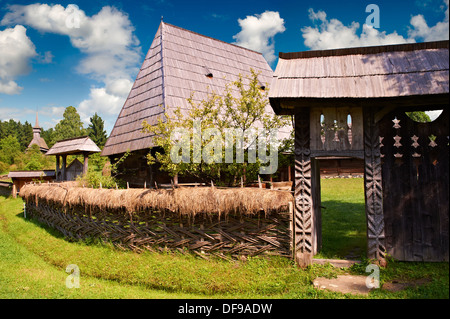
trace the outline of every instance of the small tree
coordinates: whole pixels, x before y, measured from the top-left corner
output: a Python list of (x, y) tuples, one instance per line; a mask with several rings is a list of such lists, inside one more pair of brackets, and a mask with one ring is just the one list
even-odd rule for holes
[(106, 142), (107, 138), (107, 134), (105, 130), (104, 129), (104, 122), (102, 118), (95, 113), (90, 119), (90, 123), (88, 129), (87, 128), (88, 135), (92, 140), (98, 147), (103, 148)]
[(431, 122), (431, 120), (429, 116), (423, 111), (415, 111), (413, 112), (406, 112), (406, 115), (414, 121), (422, 123)]
[[(153, 134), (153, 144), (163, 150), (147, 156), (149, 164), (160, 163), (161, 169), (167, 172), (172, 176), (176, 174), (191, 176), (206, 182), (213, 180), (216, 184), (223, 180), (229, 184), (240, 180), (240, 176), (245, 176), (249, 179), (255, 179), (263, 165), (261, 149), (258, 147), (258, 158), (255, 159), (254, 152), (257, 140), (263, 144), (268, 145), (270, 136), (255, 134), (255, 129), (259, 127), (267, 132), (280, 129), (288, 123), (286, 117), (276, 116), (265, 111), (268, 104), (268, 88), (262, 86), (255, 71), (251, 69), (251, 75), (247, 77), (239, 76), (237, 80), (227, 84), (222, 96), (212, 91), (206, 99), (196, 103), (194, 99), (194, 92), (189, 99), (190, 109), (183, 113), (179, 107), (175, 110), (173, 115), (165, 114), (165, 120), (160, 118), (155, 126), (143, 121), (143, 132)], [(278, 151), (286, 144), (280, 143)], [(174, 161), (174, 157), (183, 160)], [(238, 134), (232, 134), (233, 130)], [(225, 133), (225, 143), (223, 138)]]
[(56, 124), (53, 134), (52, 139), (53, 137), (52, 144), (53, 144), (57, 141), (66, 139), (79, 137), (85, 135), (86, 135), (86, 131), (83, 127), (83, 124), (79, 115), (75, 107), (69, 106), (64, 110), (63, 118), (60, 122)]

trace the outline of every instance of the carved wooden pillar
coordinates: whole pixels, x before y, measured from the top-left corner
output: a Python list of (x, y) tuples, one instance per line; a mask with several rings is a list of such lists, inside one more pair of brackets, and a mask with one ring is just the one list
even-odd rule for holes
[(384, 225), (383, 200), (382, 179), (382, 167), (380, 149), (380, 140), (379, 127), (375, 120), (375, 110), (371, 109), (364, 109), (363, 113), (364, 131), (364, 151), (365, 171), (364, 175), (365, 195), (365, 203), (367, 224), (368, 258), (377, 260), (384, 265), (386, 255)]
[(294, 212), (294, 239), (295, 245), (294, 250), (294, 254), (296, 262), (300, 267), (305, 267), (312, 263), (313, 253), (314, 249), (313, 244), (313, 206), (311, 176), (310, 125), (310, 112), (309, 108), (301, 108), (296, 110), (295, 115), (295, 186), (294, 195), (295, 199)]

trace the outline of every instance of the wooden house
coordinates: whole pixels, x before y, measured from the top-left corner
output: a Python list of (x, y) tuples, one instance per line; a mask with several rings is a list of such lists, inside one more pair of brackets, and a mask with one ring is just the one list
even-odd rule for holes
[(76, 158), (67, 166), (66, 171), (66, 176), (65, 181), (75, 181), (77, 177), (83, 174), (84, 170), (84, 165)]
[[(165, 114), (173, 115), (173, 111), (178, 107), (183, 111), (188, 110), (190, 106), (187, 100), (195, 91), (194, 102), (199, 102), (204, 99), (212, 92), (223, 94), (226, 84), (238, 79), (238, 75), (249, 76), (251, 68), (260, 73), (259, 78), (262, 90), (272, 80), (273, 71), (260, 53), (218, 40), (162, 22), (161, 22), (133, 86), (102, 152), (102, 156), (108, 156), (112, 163), (129, 150), (131, 154), (120, 167), (122, 173), (121, 178), (129, 183), (131, 187), (143, 187), (144, 184), (153, 185), (155, 181), (159, 183), (170, 183), (170, 177), (162, 173), (155, 167), (151, 167), (147, 164), (146, 155), (153, 146), (151, 135), (141, 133), (142, 123), (145, 119), (149, 124), (156, 124), (159, 118), (164, 119)], [(267, 112), (274, 114), (268, 102)]]
[[(280, 53), (269, 95), (270, 103), (277, 114), (290, 114), (294, 116), (295, 128), (295, 206), (294, 221), (295, 252), (297, 263), (302, 266), (311, 264), (313, 255), (321, 248), (320, 178), (318, 160), (323, 157), (342, 156), (362, 159), (364, 164), (365, 203), (367, 226), (368, 257), (384, 262), (388, 254), (398, 260), (413, 261), (448, 261), (449, 235), (448, 215), (449, 211), (449, 49), (449, 41), (287, 53)], [(405, 111), (443, 110), (440, 116), (432, 123), (417, 123), (406, 116)], [(352, 140), (350, 144), (347, 120), (350, 115)]]

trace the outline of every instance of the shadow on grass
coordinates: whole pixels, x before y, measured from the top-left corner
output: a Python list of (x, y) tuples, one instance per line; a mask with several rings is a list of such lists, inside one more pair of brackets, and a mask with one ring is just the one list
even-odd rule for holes
[(39, 228), (42, 229), (52, 236), (56, 238), (62, 239), (68, 242), (71, 242), (64, 235), (63, 233), (54, 228), (53, 228), (45, 223), (40, 221), (26, 213), (25, 217), (24, 210), (22, 207), (22, 211), (15, 216), (22, 219), (26, 222), (30, 223)]
[(366, 235), (367, 229), (364, 203), (355, 203), (332, 200), (322, 202), (323, 209), (322, 210), (322, 248), (316, 258), (343, 259), (365, 259), (367, 250), (367, 240)]
[[(334, 200), (322, 201), (323, 210), (322, 208), (322, 248), (315, 258), (338, 259), (365, 259), (367, 249), (366, 226), (366, 220), (364, 203), (354, 203)], [(78, 241), (66, 237), (58, 230), (34, 218), (32, 218), (28, 213), (25, 219), (23, 209), (16, 216), (44, 230), (53, 237), (61, 239), (67, 242), (71, 242)], [(88, 240), (82, 240), (82, 242), (91, 242)]]

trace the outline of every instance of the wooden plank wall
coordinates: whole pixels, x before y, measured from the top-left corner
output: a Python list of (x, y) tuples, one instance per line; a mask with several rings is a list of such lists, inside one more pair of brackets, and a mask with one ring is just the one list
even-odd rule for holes
[[(448, 216), (449, 210), (449, 149), (448, 145), (449, 127), (449, 113), (447, 108), (438, 119), (430, 123), (417, 123), (408, 118), (403, 111), (397, 110), (384, 117), (380, 123), (383, 188), (383, 203), (385, 218), (386, 252), (396, 259), (406, 261), (448, 261), (449, 234), (448, 230), (449, 224)], [(437, 137), (432, 141), (429, 137), (433, 135)]]
[[(311, 148), (312, 156), (347, 156), (363, 158), (363, 130), (362, 107), (316, 107), (311, 109), (310, 113), (311, 137)], [(347, 119), (350, 114), (351, 122), (349, 126), (348, 119)]]

